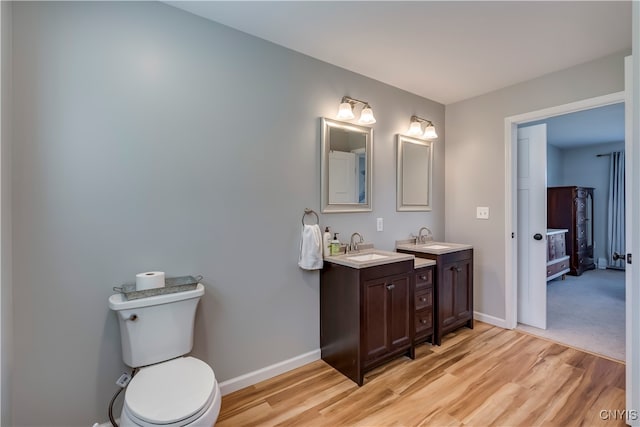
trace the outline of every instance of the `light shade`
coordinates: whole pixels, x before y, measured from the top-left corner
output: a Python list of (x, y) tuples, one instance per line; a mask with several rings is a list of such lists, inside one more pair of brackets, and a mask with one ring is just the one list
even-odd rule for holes
[(409, 128), (407, 132), (408, 135), (413, 136), (420, 136), (423, 134), (421, 124), (419, 121), (412, 121)]
[(337, 116), (338, 119), (349, 120), (354, 118), (355, 117), (353, 113), (352, 105), (348, 102), (344, 102), (340, 104)]
[(436, 139), (438, 136), (436, 132), (435, 127), (431, 124), (429, 124), (425, 129), (423, 136), (424, 139)]
[[(407, 135), (429, 140), (438, 138), (435, 127), (431, 121), (417, 116), (412, 114), (410, 121), (410, 126)], [(426, 125), (424, 133), (422, 133), (422, 122)]]
[(373, 114), (372, 110), (369, 105), (366, 105), (363, 109), (360, 117), (359, 122), (365, 124), (372, 124), (376, 122), (376, 120)]

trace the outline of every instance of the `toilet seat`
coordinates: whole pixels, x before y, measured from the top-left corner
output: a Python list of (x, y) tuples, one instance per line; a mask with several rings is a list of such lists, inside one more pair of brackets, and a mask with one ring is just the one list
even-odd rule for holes
[(196, 420), (209, 410), (218, 393), (219, 388), (217, 384), (213, 370), (205, 363), (193, 357), (181, 357), (172, 360), (143, 368), (134, 376), (126, 390), (123, 410), (131, 418), (133, 422), (141, 426), (150, 426), (177, 427), (186, 425)]

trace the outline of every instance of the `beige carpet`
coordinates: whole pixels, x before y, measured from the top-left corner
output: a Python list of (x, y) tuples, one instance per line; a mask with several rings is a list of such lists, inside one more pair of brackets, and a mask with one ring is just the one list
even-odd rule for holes
[(565, 280), (555, 279), (547, 285), (547, 329), (543, 330), (530, 326), (519, 324), (518, 329), (578, 348), (619, 360), (624, 361), (625, 357), (625, 275), (623, 271), (606, 269), (608, 270), (590, 270), (579, 276), (566, 276)]

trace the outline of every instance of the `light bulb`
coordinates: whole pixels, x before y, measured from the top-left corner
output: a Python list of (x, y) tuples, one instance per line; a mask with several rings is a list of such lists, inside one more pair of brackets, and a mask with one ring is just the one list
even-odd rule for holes
[(339, 109), (337, 116), (338, 119), (349, 120), (354, 118), (356, 116), (354, 116), (351, 104), (348, 102), (344, 102), (340, 104)]
[(376, 123), (376, 120), (374, 116), (371, 108), (367, 105), (363, 108), (359, 121), (359, 122), (365, 124), (371, 124)]

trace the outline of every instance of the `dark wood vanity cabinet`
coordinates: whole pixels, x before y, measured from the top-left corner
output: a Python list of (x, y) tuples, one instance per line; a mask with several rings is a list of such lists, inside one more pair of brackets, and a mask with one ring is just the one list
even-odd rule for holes
[(414, 358), (413, 343), (414, 331), (412, 291), (413, 287), (413, 259), (389, 264), (359, 269), (352, 268), (325, 261), (320, 278), (320, 335), (322, 359), (358, 384), (363, 385), (364, 373), (398, 356), (405, 354)]
[(434, 313), (433, 344), (440, 345), (443, 336), (452, 331), (464, 326), (473, 328), (473, 249), (465, 249), (438, 255), (422, 252), (398, 249), (398, 252), (410, 253), (417, 257), (431, 259), (436, 261), (435, 269), (436, 273), (435, 283), (433, 287), (434, 306), (433, 307)]
[(579, 276), (585, 271), (595, 268), (594, 254), (593, 227), (593, 195), (594, 189), (589, 187), (567, 186), (563, 187), (547, 187), (547, 227), (557, 229), (567, 229), (566, 240), (566, 255), (570, 256), (569, 265), (569, 274)]
[(433, 286), (434, 270), (434, 266), (427, 266), (416, 268), (414, 279), (415, 285), (413, 294), (414, 298), (414, 324), (415, 328), (414, 341), (414, 345), (429, 340), (433, 341), (434, 321), (434, 308), (433, 299), (434, 291)]

